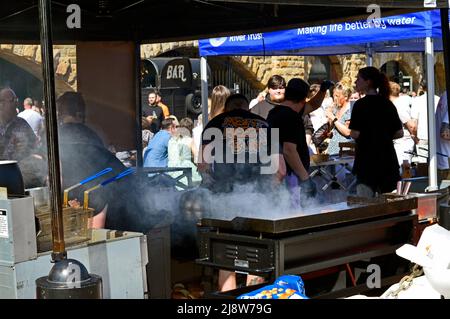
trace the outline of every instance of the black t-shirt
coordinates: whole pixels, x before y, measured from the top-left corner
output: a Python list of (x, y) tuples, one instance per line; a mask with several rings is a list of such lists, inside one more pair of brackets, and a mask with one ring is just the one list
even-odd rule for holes
[(254, 114), (258, 115), (265, 119), (267, 119), (268, 113), (279, 103), (275, 103), (270, 100), (270, 96), (271, 95), (267, 94), (265, 100), (262, 101), (257, 103), (250, 111)]
[[(306, 138), (303, 118), (303, 109), (298, 113), (286, 106), (280, 105), (270, 111), (267, 119), (270, 126), (270, 128), (278, 128), (279, 130), (280, 152), (282, 152), (282, 146), (284, 142), (296, 144), (298, 153), (305, 169), (308, 170), (310, 166), (310, 160), (308, 147), (306, 142)], [(287, 173), (289, 174), (293, 172), (289, 165), (286, 162), (287, 168)]]
[[(118, 174), (127, 168), (117, 158), (117, 157), (105, 148), (97, 134), (85, 125), (81, 124), (66, 124), (59, 127), (59, 149), (61, 165), (62, 181), (62, 188), (64, 189), (78, 183), (84, 179), (110, 166), (114, 170), (82, 186), (77, 188), (69, 193), (69, 199), (77, 198), (82, 205), (83, 201), (83, 192), (105, 180)], [(118, 188), (119, 183), (114, 182), (92, 192), (89, 197), (89, 207), (94, 208), (96, 213), (100, 212), (108, 203), (108, 214), (112, 214), (115, 209), (114, 205), (120, 202), (117, 195), (123, 193)]]
[(393, 137), (396, 132), (402, 129), (402, 124), (400, 120), (396, 109), (393, 103), (386, 98), (376, 95), (369, 95), (355, 102), (352, 112), (349, 129), (361, 132), (356, 142), (355, 159), (353, 173), (357, 176), (358, 180), (376, 189), (380, 189), (384, 192), (391, 191), (395, 188), (396, 181), (400, 179), (398, 162), (395, 150), (393, 144)]
[(96, 132), (84, 124), (80, 123), (67, 123), (61, 125), (58, 130), (59, 134), (59, 142), (64, 144), (69, 143), (74, 143), (91, 144), (96, 145), (102, 147), (104, 146), (103, 142)]
[[(206, 145), (217, 142), (216, 147), (211, 148), (214, 159), (212, 176), (222, 187), (219, 191), (226, 191), (231, 190), (233, 183), (245, 183), (254, 181), (262, 177), (261, 171), (261, 167), (267, 164), (267, 160), (263, 156), (269, 155), (270, 135), (267, 122), (261, 117), (248, 111), (239, 109), (220, 114), (212, 119), (205, 128), (202, 134), (202, 145)], [(214, 128), (220, 130), (222, 139), (221, 141), (216, 141), (217, 136), (208, 136)], [(244, 129), (241, 132), (235, 130), (240, 128)], [(222, 154), (217, 153), (220, 147)]]
[(6, 125), (0, 125), (0, 160), (15, 160), (20, 161), (27, 157), (35, 151), (36, 141), (36, 136), (28, 123), (23, 119), (19, 117), (16, 117)]
[(142, 115), (145, 117), (152, 116), (156, 116), (157, 118), (153, 120), (150, 127), (150, 131), (155, 134), (160, 130), (161, 126), (161, 122), (163, 121), (164, 117), (163, 111), (162, 108), (156, 105), (154, 106), (144, 105), (142, 111)]

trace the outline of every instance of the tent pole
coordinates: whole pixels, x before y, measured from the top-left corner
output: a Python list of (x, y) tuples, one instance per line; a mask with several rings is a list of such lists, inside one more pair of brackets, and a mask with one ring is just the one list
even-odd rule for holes
[(142, 128), (142, 106), (141, 77), (141, 49), (140, 51), (141, 42), (136, 39), (134, 51), (135, 57), (135, 104), (136, 118), (135, 118), (137, 130), (136, 135), (136, 160), (136, 167), (141, 168), (143, 167), (143, 161)]
[(372, 47), (370, 43), (366, 44), (366, 62), (367, 66), (373, 66), (373, 52)]
[(40, 27), (40, 37), (42, 64), (43, 85), (46, 113), (45, 119), (47, 146), (49, 181), (51, 222), (53, 248), (52, 255), (52, 261), (60, 261), (66, 259), (67, 255), (65, 247), (61, 191), (60, 161), (59, 156), (58, 131), (55, 92), (55, 87), (53, 61), (52, 19), (51, 16), (51, 0), (39, 0), (38, 4)]
[(203, 127), (207, 127), (206, 126), (208, 122), (208, 88), (207, 67), (207, 58), (205, 57), (201, 57), (200, 65), (201, 77), (201, 101), (202, 107), (203, 123)]
[[(440, 9), (441, 23), (442, 34), (443, 48), (444, 59), (445, 77), (445, 85), (447, 97), (447, 101), (450, 101), (449, 96), (450, 98), (450, 43), (449, 39), (450, 35), (449, 24), (449, 9)], [(449, 115), (450, 113), (450, 102), (447, 106), (449, 109)]]
[(429, 158), (429, 185), (426, 191), (432, 191), (438, 189), (437, 177), (437, 162), (436, 153), (437, 149), (436, 138), (435, 107), (434, 108), (435, 103), (434, 98), (435, 93), (434, 76), (434, 56), (433, 39), (430, 37), (426, 37), (426, 62), (427, 84), (427, 103), (428, 107), (427, 111), (428, 117), (428, 140), (429, 152), (428, 150)]

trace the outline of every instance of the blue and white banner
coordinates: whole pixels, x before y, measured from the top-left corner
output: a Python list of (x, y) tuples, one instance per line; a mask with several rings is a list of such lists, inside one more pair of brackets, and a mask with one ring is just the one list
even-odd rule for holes
[[(335, 24), (298, 28), (290, 30), (206, 39), (199, 41), (200, 56), (235, 55), (333, 55), (339, 54), (362, 53), (366, 51), (366, 47), (370, 43), (374, 51), (378, 52), (413, 51), (424, 51), (424, 43), (420, 40), (426, 37), (441, 38), (441, 24), (439, 10), (433, 10), (370, 20), (365, 20)], [(436, 41), (436, 50), (440, 49), (441, 43)]]

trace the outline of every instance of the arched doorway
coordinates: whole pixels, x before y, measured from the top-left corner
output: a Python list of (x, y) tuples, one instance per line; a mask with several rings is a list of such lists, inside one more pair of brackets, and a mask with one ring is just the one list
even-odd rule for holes
[[(243, 66), (241, 61), (233, 57), (212, 56), (208, 58), (208, 64), (211, 70), (211, 77), (209, 81), (212, 88), (218, 85), (224, 85), (231, 89), (243, 94), (250, 100), (257, 96), (257, 94), (265, 87), (257, 82), (254, 74), (253, 74)], [(199, 58), (198, 47), (187, 46), (185, 47), (179, 47), (159, 54), (158, 57), (180, 57)]]
[(19, 100), (19, 109), (22, 110), (22, 102), (25, 98), (30, 97), (34, 100), (42, 101), (43, 97), (43, 90), (42, 83), (39, 79), (23, 69), (14, 64), (9, 62), (4, 59), (0, 58), (0, 87), (9, 87), (14, 90)]
[(342, 69), (341, 65), (339, 61), (336, 57), (317, 56), (313, 57), (305, 57), (305, 65), (308, 65), (306, 70), (310, 69), (309, 70), (307, 78), (310, 84), (320, 84), (324, 80), (331, 80), (336, 82), (342, 80)]
[(308, 80), (310, 84), (315, 84), (320, 83), (325, 80), (331, 78), (331, 64), (328, 58), (319, 56), (317, 57), (313, 57), (311, 68), (308, 75)]
[(381, 66), (380, 70), (388, 77), (389, 81), (392, 81), (398, 83), (403, 91), (406, 93), (413, 90), (413, 79), (404, 67), (397, 61), (388, 61)]

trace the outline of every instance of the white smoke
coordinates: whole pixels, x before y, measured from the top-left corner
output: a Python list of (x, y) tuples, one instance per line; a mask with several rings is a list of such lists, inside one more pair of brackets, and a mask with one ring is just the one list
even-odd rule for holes
[(236, 185), (231, 193), (219, 194), (210, 193), (210, 218), (216, 219), (231, 220), (236, 217), (240, 217), (275, 220), (307, 215), (328, 211), (334, 209), (335, 203), (345, 201), (347, 193), (343, 191), (328, 190), (334, 192), (334, 196), (325, 195), (325, 193), (320, 193), (314, 198), (309, 199), (301, 204), (301, 207), (295, 208), (291, 203), (291, 195), (284, 185), (272, 187), (264, 192), (259, 191), (258, 186), (254, 183), (250, 183), (243, 185)]

